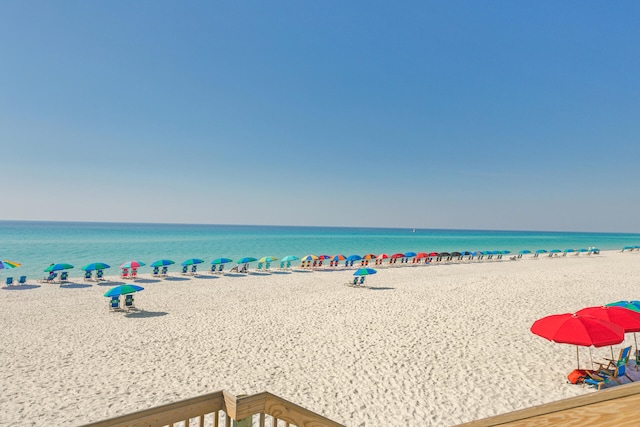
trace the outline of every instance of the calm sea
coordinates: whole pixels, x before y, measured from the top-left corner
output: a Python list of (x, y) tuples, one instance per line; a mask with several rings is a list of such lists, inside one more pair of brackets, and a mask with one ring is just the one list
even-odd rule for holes
[[(340, 253), (346, 255), (372, 253), (418, 252), (480, 250), (508, 250), (515, 252), (521, 250), (583, 248), (594, 246), (603, 250), (618, 249), (628, 245), (640, 245), (640, 234), (552, 232), (453, 230), (361, 228), (216, 225), (93, 223), (0, 221), (0, 258), (23, 263), (21, 268), (9, 271), (12, 276), (26, 275), (33, 279), (44, 275), (43, 270), (52, 263), (63, 262), (73, 264), (76, 268), (70, 272), (72, 277), (81, 276), (80, 267), (91, 262), (104, 262), (112, 266), (111, 274), (117, 273), (113, 267), (133, 259), (149, 264), (158, 259), (171, 259), (179, 263), (189, 258), (201, 258), (208, 262), (217, 257), (228, 257), (236, 260), (241, 257), (248, 256), (259, 258), (267, 255), (279, 258), (288, 255), (303, 256), (310, 253), (334, 255)], [(149, 267), (143, 267), (141, 273), (150, 272)], [(4, 277), (8, 271), (0, 271)]]

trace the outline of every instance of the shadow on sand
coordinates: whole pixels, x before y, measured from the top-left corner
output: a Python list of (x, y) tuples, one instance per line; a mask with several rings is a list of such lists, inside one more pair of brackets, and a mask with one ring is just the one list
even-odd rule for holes
[(70, 289), (81, 288), (85, 288), (93, 286), (90, 284), (70, 283), (65, 283), (67, 284), (62, 284), (61, 283), (60, 288)]
[(165, 277), (164, 280), (169, 281), (188, 281), (192, 279), (188, 277), (181, 277), (171, 276), (167, 276), (169, 277)]
[(370, 290), (393, 290), (396, 288), (388, 287), (366, 287)]
[(164, 316), (168, 314), (167, 312), (153, 312), (141, 310), (139, 311), (135, 311), (129, 312), (125, 314), (125, 317), (132, 318), (145, 318), (160, 317)]
[(28, 284), (24, 284), (26, 285), (20, 285), (6, 286), (1, 289), (8, 290), (24, 290), (33, 289), (41, 287), (40, 285)]

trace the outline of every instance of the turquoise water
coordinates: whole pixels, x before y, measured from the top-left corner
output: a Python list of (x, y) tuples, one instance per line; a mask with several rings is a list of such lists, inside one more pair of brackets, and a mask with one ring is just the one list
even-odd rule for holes
[[(303, 256), (310, 253), (334, 255), (340, 253), (345, 255), (370, 253), (423, 252), (492, 250), (557, 249), (598, 247), (602, 250), (620, 249), (626, 245), (640, 245), (640, 234), (553, 232), (457, 230), (407, 229), (220, 225), (140, 224), (106, 223), (34, 222), (0, 221), (0, 258), (23, 263), (22, 267), (10, 271), (11, 276), (26, 275), (33, 279), (43, 276), (43, 269), (54, 262), (66, 262), (74, 265), (71, 276), (81, 276), (80, 267), (91, 262), (105, 262), (113, 267), (107, 274), (117, 272), (114, 268), (127, 261), (135, 259), (149, 264), (157, 259), (168, 258), (179, 263), (188, 258), (201, 258), (208, 262), (222, 256), (236, 259), (246, 256), (258, 258), (269, 255), (279, 258), (288, 255)], [(141, 273), (150, 272), (149, 267), (143, 267)], [(4, 277), (8, 271), (0, 271)]]

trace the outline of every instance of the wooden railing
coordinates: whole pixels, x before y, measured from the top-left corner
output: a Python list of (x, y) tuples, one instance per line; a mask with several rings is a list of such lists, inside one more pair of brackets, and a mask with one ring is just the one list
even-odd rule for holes
[(272, 394), (265, 392), (249, 396), (235, 396), (225, 391), (220, 391), (209, 394), (118, 417), (89, 424), (84, 427), (158, 427), (180, 425), (187, 427), (202, 427), (206, 425), (214, 427), (231, 427), (233, 422), (233, 427), (251, 427), (255, 422), (261, 427), (268, 425), (275, 427), (345, 427), (340, 424)]
[(640, 382), (613, 387), (589, 394), (566, 399), (463, 424), (458, 427), (527, 426), (633, 426), (640, 425)]

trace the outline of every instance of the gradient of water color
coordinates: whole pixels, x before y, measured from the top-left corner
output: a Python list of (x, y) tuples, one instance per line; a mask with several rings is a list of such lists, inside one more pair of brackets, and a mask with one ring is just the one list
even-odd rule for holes
[[(640, 245), (640, 234), (557, 232), (463, 230), (404, 229), (372, 228), (303, 227), (226, 225), (143, 224), (0, 221), (0, 258), (20, 262), (23, 266), (10, 272), (12, 276), (27, 275), (31, 278), (43, 277), (43, 269), (54, 262), (68, 262), (76, 267), (71, 273), (72, 277), (81, 276), (80, 267), (91, 262), (105, 262), (113, 267), (135, 258), (148, 264), (158, 259), (169, 258), (179, 263), (191, 257), (203, 258), (207, 263), (221, 256), (237, 259), (244, 256), (260, 257), (270, 255), (280, 258), (287, 255), (303, 256), (310, 253), (334, 255), (338, 253), (351, 254), (438, 251), (488, 250), (557, 249), (598, 247), (603, 250), (620, 249), (626, 245)], [(141, 274), (151, 269), (144, 267)], [(116, 270), (112, 268), (109, 273), (115, 274)], [(4, 277), (8, 271), (1, 271)]]

